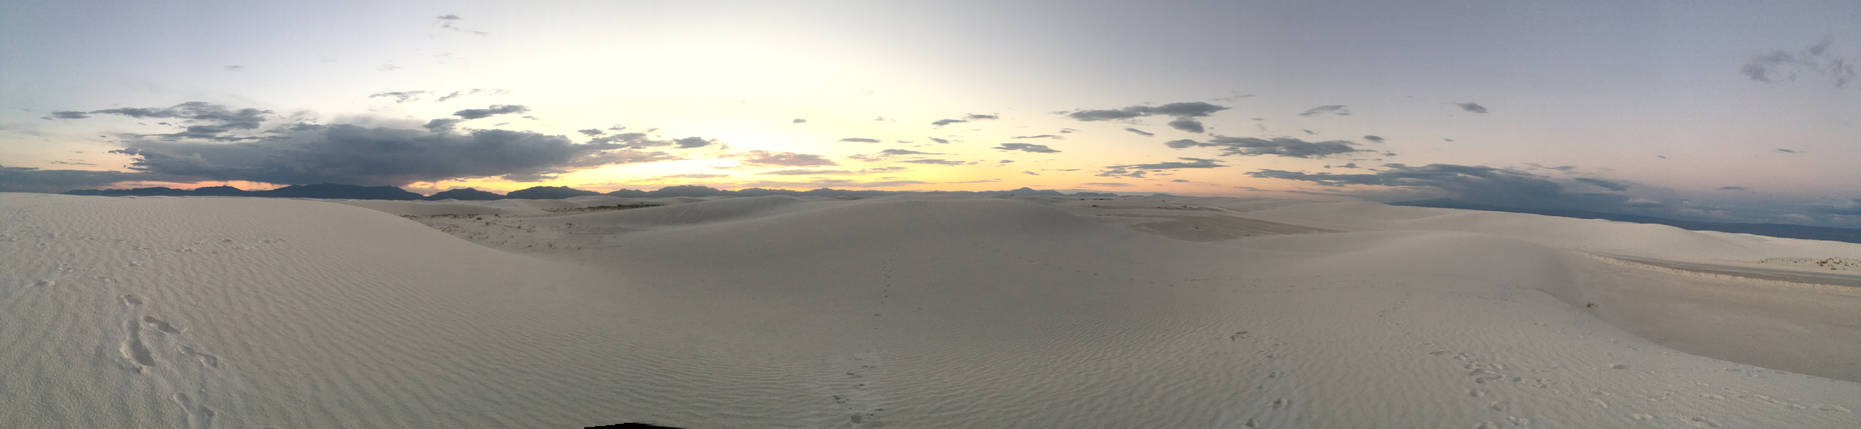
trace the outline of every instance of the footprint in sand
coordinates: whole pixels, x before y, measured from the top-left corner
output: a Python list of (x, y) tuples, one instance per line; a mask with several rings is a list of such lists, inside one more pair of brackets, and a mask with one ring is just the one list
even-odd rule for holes
[(168, 334), (180, 334), (181, 330), (168, 322), (151, 316), (144, 316), (142, 319), (143, 322), (155, 327), (161, 332)]
[(139, 373), (144, 372), (149, 367), (155, 366), (155, 358), (140, 336), (141, 325), (132, 321), (126, 326), (126, 337), (120, 345), (119, 350), (125, 359), (137, 365), (134, 369)]
[(183, 355), (195, 357), (204, 365), (211, 368), (219, 368), (219, 360), (217, 356), (200, 351), (196, 347), (189, 345), (182, 345), (179, 350)]
[(182, 408), (183, 414), (182, 427), (193, 428), (211, 428), (216, 412), (202, 404), (196, 403), (187, 394), (177, 392), (170, 397)]

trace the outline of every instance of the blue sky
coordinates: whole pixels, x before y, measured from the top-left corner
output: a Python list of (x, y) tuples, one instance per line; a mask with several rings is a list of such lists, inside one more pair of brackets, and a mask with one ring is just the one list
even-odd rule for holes
[[(1861, 226), (1861, 141), (1861, 83), (1847, 83), (1861, 57), (1861, 6), (1853, 2), (548, 2), (498, 3), (418, 2), (25, 2), (0, 5), (0, 127), (0, 190), (55, 191), (70, 187), (213, 184), (276, 186), (283, 180), (367, 181), (429, 192), (463, 186), (507, 190), (542, 184), (608, 189), (694, 184), (733, 188), (1001, 189), (1019, 187), (1308, 198), (1351, 196), (1383, 200), (1457, 198), (1705, 219)], [(1218, 109), (1084, 121), (1070, 113), (1201, 102)], [(466, 119), (460, 111), (522, 105), (522, 111)], [(1345, 152), (1298, 152), (1323, 142), (1342, 142)]]

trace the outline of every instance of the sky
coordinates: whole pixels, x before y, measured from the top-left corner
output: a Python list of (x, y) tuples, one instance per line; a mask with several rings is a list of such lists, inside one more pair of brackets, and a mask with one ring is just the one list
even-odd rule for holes
[(545, 184), (604, 191), (694, 184), (722, 188), (935, 190), (1048, 189), (1224, 196), (1399, 201), (1443, 198), (1481, 204), (1637, 214), (1701, 220), (1861, 227), (1861, 82), (1861, 2), (1246, 2), (872, 2), (116, 2), (15, 0), (0, 9), (0, 191), (52, 192), (97, 187), (233, 185), (248, 189), (312, 183), (394, 185), (425, 194), (462, 186), (502, 192)]

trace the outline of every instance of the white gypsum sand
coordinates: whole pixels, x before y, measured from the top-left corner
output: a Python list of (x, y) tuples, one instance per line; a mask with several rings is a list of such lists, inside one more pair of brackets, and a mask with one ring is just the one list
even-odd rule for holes
[[(932, 194), (855, 200), (778, 197), (654, 200), (596, 197), (551, 201), (348, 202), (241, 198), (116, 198), (0, 193), (0, 427), (561, 427), (638, 422), (698, 427), (1856, 427), (1861, 409), (1861, 288), (1796, 284), (1613, 262), (1605, 254), (1697, 263), (1861, 256), (1859, 245), (1687, 231), (1661, 226), (1371, 204), (1180, 198), (989, 198)], [(653, 208), (599, 209), (637, 203), (666, 204)]]

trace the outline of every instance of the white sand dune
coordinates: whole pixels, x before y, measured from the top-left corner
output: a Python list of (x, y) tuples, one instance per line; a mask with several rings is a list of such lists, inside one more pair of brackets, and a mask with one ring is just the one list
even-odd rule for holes
[(637, 421), (691, 427), (1852, 427), (1861, 423), (1861, 290), (1647, 269), (1591, 256), (1598, 252), (1697, 262), (1861, 255), (1861, 246), (1511, 214), (1344, 203), (1175, 198), (1017, 199), (927, 195), (845, 201), (786, 197), (654, 200), (667, 206), (624, 210), (589, 209), (645, 200), (593, 197), (547, 202), (347, 202), (230, 198), (115, 198), (0, 193), (0, 415), (3, 427), (564, 427)]

